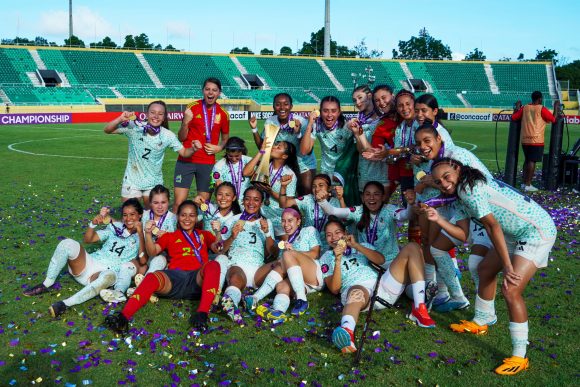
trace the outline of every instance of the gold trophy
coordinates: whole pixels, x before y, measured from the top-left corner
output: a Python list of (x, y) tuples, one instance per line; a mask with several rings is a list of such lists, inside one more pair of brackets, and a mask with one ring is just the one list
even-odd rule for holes
[(269, 174), (270, 156), (272, 147), (275, 139), (281, 127), (271, 124), (265, 125), (264, 137), (264, 141), (272, 140), (272, 142), (265, 148), (259, 165), (251, 179), (251, 183), (261, 188), (270, 188)]

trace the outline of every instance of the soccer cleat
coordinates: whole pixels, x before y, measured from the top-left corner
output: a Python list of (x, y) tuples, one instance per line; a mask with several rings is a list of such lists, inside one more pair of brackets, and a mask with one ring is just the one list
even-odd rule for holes
[(138, 287), (143, 280), (145, 276), (142, 274), (136, 274), (134, 277), (135, 288), (136, 287)]
[(529, 368), (529, 359), (516, 356), (512, 356), (512, 357), (504, 359), (502, 365), (501, 365), (495, 369), (495, 373), (502, 375), (514, 375)]
[(428, 328), (435, 328), (436, 324), (434, 320), (429, 316), (427, 308), (425, 303), (421, 303), (418, 308), (415, 308), (413, 304), (412, 310), (408, 317), (411, 321), (416, 323), (419, 327)]
[(448, 292), (440, 292), (432, 299), (431, 304), (434, 307), (441, 305), (449, 301), (450, 300), (450, 296)]
[(340, 349), (342, 353), (352, 353), (357, 351), (354, 341), (355, 340), (354, 336), (354, 332), (348, 328), (341, 327), (337, 327), (332, 334), (332, 341), (336, 347)]
[(525, 186), (524, 189), (525, 192), (538, 192), (536, 191), (540, 190), (532, 185), (528, 185), (530, 186)]
[(250, 295), (251, 296), (246, 296), (244, 299), (244, 303), (246, 311), (250, 313), (254, 313), (252, 312), (256, 309), (256, 305), (257, 303), (255, 297)]
[(42, 283), (30, 288), (29, 288), (23, 292), (23, 295), (30, 297), (31, 296), (36, 296), (50, 291), (50, 288), (48, 288), (43, 284)]
[(437, 283), (431, 280), (426, 282), (425, 291), (425, 303), (430, 310), (431, 306), (437, 295), (438, 290)]
[(444, 313), (456, 310), (462, 310), (467, 308), (471, 305), (470, 304), (468, 300), (464, 298), (463, 300), (456, 300), (451, 298), (446, 302), (442, 304), (436, 305), (433, 307), (434, 311), (441, 313)]
[(455, 332), (460, 333), (470, 333), (478, 335), (482, 335), (487, 333), (488, 329), (488, 325), (479, 325), (472, 321), (462, 320), (461, 319), (460, 323), (450, 324), (450, 329)]
[(271, 309), (267, 312), (266, 318), (274, 323), (282, 323), (287, 321), (288, 320), (288, 316), (283, 312), (279, 310), (275, 310)]
[(208, 313), (202, 312), (193, 312), (189, 320), (190, 323), (195, 331), (202, 332), (206, 331), (208, 328)]
[(291, 312), (291, 314), (298, 317), (299, 316), (303, 315), (308, 308), (309, 304), (306, 300), (297, 299)]
[(237, 324), (241, 325), (244, 323), (241, 314), (239, 310), (235, 305), (232, 299), (226, 294), (222, 297), (221, 302), (223, 311), (228, 315), (228, 317)]
[(265, 319), (267, 319), (268, 314), (271, 310), (268, 304), (263, 304), (256, 307), (255, 312), (257, 315)]
[(67, 310), (67, 306), (65, 305), (63, 301), (58, 301), (54, 303), (48, 308), (50, 313), (53, 318), (59, 317), (61, 315)]
[(118, 334), (125, 334), (128, 330), (128, 321), (126, 317), (121, 313), (114, 313), (116, 314), (106, 316), (104, 324), (107, 328)]
[(112, 303), (116, 303), (125, 302), (127, 299), (125, 295), (120, 291), (115, 289), (102, 289), (99, 294), (102, 299), (106, 302)]

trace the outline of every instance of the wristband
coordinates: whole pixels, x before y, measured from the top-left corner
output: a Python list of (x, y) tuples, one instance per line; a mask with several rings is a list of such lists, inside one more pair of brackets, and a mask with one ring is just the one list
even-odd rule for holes
[(98, 226), (91, 221), (90, 223), (89, 221), (89, 227), (92, 229), (94, 229)]
[(257, 129), (252, 129), (252, 133), (258, 133), (258, 129), (256, 128)]
[(272, 235), (269, 229), (267, 233), (265, 233), (265, 238), (271, 238), (273, 239)]
[(260, 154), (264, 154), (267, 152), (264, 150), (260, 150), (259, 152)]
[(314, 131), (313, 133), (312, 131), (310, 135), (312, 139), (316, 139), (316, 134), (315, 136)]
[(281, 197), (285, 197), (286, 195), (286, 193), (280, 193), (279, 196)]

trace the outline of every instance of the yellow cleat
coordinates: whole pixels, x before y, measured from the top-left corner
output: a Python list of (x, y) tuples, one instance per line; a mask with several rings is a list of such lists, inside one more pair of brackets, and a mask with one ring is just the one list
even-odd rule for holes
[(503, 364), (496, 368), (495, 371), (497, 374), (504, 375), (514, 375), (520, 372), (529, 368), (529, 359), (516, 356), (512, 356), (503, 360)]
[(478, 335), (482, 335), (487, 333), (488, 329), (488, 325), (479, 325), (472, 321), (463, 320), (459, 323), (453, 324), (450, 325), (450, 329), (455, 332), (462, 333), (470, 333)]

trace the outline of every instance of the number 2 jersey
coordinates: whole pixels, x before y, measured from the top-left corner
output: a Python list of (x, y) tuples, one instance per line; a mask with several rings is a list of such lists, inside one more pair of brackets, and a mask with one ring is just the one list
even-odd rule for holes
[[(343, 293), (351, 287), (355, 285), (363, 284), (369, 281), (376, 281), (378, 278), (378, 273), (369, 263), (367, 257), (357, 250), (352, 248), (349, 255), (346, 251), (341, 258), (341, 283), (340, 292)], [(333, 249), (325, 252), (319, 260), (324, 279), (332, 275), (335, 269), (335, 257)], [(376, 250), (372, 245), (363, 242), (361, 245), (372, 250)]]
[(130, 121), (126, 127), (119, 126), (114, 133), (125, 135), (128, 139), (128, 160), (123, 181), (123, 185), (127, 185), (142, 191), (149, 190), (159, 184), (163, 184), (162, 166), (166, 147), (170, 147), (177, 152), (181, 150), (183, 146), (174, 133), (165, 128), (161, 127), (160, 133), (154, 136), (146, 133), (144, 134), (143, 128), (134, 121)]
[[(137, 233), (131, 234), (127, 237), (117, 236), (113, 226), (109, 224), (105, 229), (95, 231), (103, 244), (101, 248), (94, 252), (90, 253), (91, 257), (107, 266), (112, 270), (118, 272), (121, 265), (134, 259), (138, 258), (139, 250), (139, 237)], [(115, 226), (120, 230), (123, 229), (123, 224), (119, 222), (114, 222)]]

